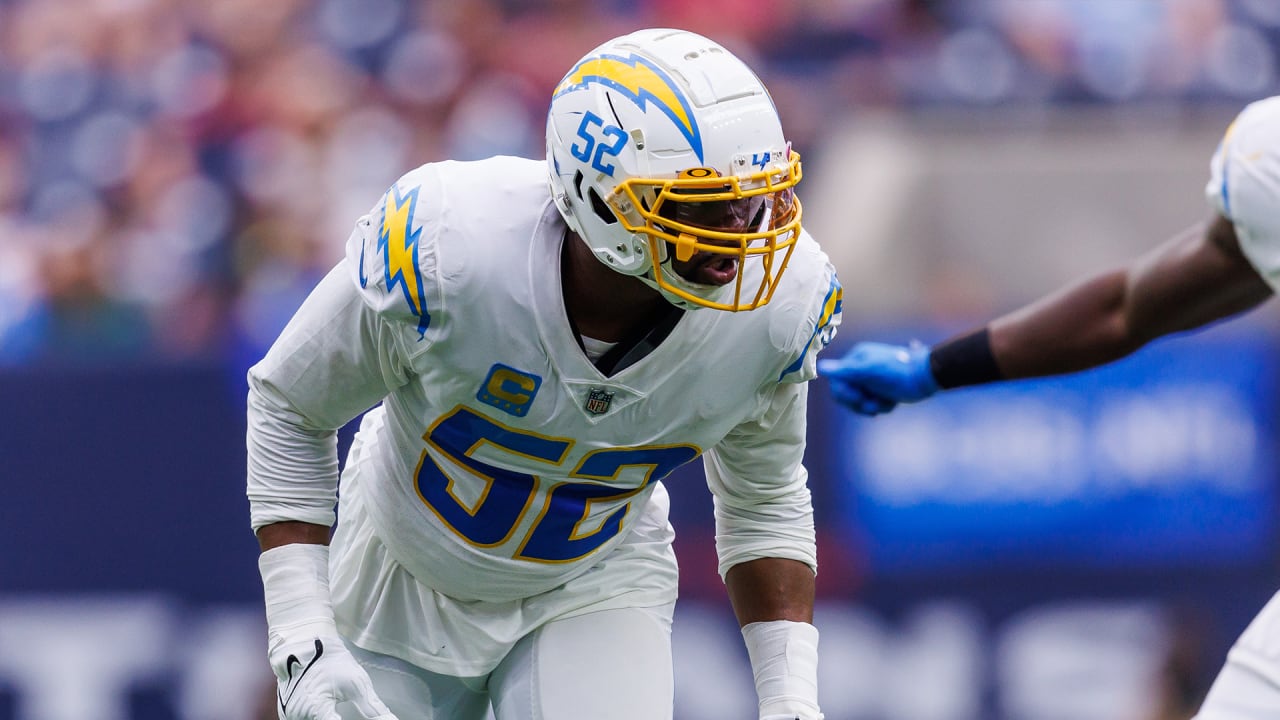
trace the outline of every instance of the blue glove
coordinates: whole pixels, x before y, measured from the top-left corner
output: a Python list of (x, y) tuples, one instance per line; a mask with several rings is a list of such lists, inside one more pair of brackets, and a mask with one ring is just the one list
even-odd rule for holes
[(889, 412), (899, 403), (923, 400), (937, 392), (939, 388), (932, 374), (929, 360), (930, 348), (919, 344), (904, 346), (872, 342), (863, 342), (855, 345), (842, 358), (818, 360), (818, 371), (830, 381), (832, 395), (841, 404), (859, 414), (874, 415)]

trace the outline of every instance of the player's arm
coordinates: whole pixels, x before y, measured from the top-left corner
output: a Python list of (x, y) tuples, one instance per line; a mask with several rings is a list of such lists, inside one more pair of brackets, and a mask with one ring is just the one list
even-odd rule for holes
[[(1220, 215), (1205, 227), (1195, 227), (1169, 240), (1120, 269), (1095, 276), (991, 322), (986, 329), (997, 376), (989, 379), (1019, 378), (1067, 373), (1101, 365), (1129, 354), (1157, 337), (1196, 328), (1254, 307), (1270, 297), (1273, 292), (1240, 250), (1233, 223)], [(951, 376), (946, 342), (935, 349), (932, 359), (935, 377), (943, 387), (973, 379), (983, 381), (986, 377)]]
[(259, 558), (269, 636), (268, 658), (278, 680), (278, 713), (289, 720), (329, 720), (339, 702), (348, 701), (364, 719), (393, 717), (375, 694), (366, 671), (351, 657), (337, 631), (330, 600), (327, 547), (336, 504), (337, 476), (336, 430), (404, 382), (408, 372), (398, 360), (392, 331), (363, 300), (351, 278), (353, 273), (345, 260), (320, 282), (263, 359), (249, 371), (248, 422), (248, 492), (252, 523), (263, 551)]
[(1276, 211), (1280, 193), (1280, 148), (1275, 129), (1280, 126), (1280, 95), (1249, 104), (1228, 128), (1211, 159), (1205, 197), (1217, 213), (1209, 224), (1176, 236), (1122, 268), (1094, 276), (933, 348), (860, 343), (839, 359), (824, 362), (821, 367), (837, 400), (857, 412), (871, 415), (891, 410), (897, 403), (921, 400), (942, 389), (1019, 378), (1067, 373), (1105, 364), (1128, 354), (1157, 337), (1202, 326), (1256, 306), (1269, 297), (1280, 279), (1280, 225)]
[(816, 679), (818, 630), (812, 625), (816, 555), (812, 505), (803, 464), (806, 397), (805, 383), (779, 385), (764, 416), (744, 423), (704, 456), (704, 466), (715, 503), (717, 552), (720, 570), (746, 643), (755, 678), (761, 718), (768, 720), (821, 719), (817, 699)]
[(256, 534), (261, 552), (285, 545), (298, 543), (307, 544), (328, 545), (330, 539), (331, 527), (314, 523), (298, 521), (277, 521), (264, 526), (257, 530)]
[(1128, 355), (1157, 337), (1196, 328), (1255, 307), (1271, 296), (1272, 290), (1241, 250), (1233, 223), (1220, 215), (1205, 226), (1197, 226), (1170, 239), (1121, 268), (1096, 274), (999, 318), (982, 327), (947, 340), (931, 348), (859, 343), (842, 358), (820, 362), (820, 370), (831, 382), (836, 400), (865, 415), (886, 412), (900, 402), (919, 401), (942, 389), (1021, 378), (1068, 373), (1102, 365)]
[(816, 688), (818, 631), (812, 623), (815, 577), (812, 567), (805, 562), (788, 558), (759, 558), (732, 566), (724, 577), (732, 606), (741, 628), (756, 683), (759, 713), (762, 720), (821, 720)]
[(811, 624), (814, 599), (815, 573), (809, 565), (801, 561), (784, 558), (760, 558), (732, 566), (726, 573), (725, 580), (731, 604), (741, 627), (751, 623), (784, 620)]
[(821, 720), (816, 687), (818, 630), (812, 625), (815, 577), (812, 567), (804, 562), (787, 558), (759, 558), (732, 566), (724, 577), (732, 606), (741, 628), (756, 684), (760, 719), (765, 720)]
[(293, 543), (328, 544), (329, 530), (335, 520), (338, 471), (336, 431), (406, 381), (409, 373), (398, 352), (393, 329), (365, 303), (351, 278), (350, 261), (343, 261), (317, 285), (265, 356), (248, 372), (248, 493), (252, 525), (264, 552)]

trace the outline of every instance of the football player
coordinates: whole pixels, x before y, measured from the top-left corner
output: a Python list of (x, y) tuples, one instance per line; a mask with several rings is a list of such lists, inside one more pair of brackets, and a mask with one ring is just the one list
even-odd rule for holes
[[(664, 476), (701, 456), (714, 501), (719, 566), (753, 666), (761, 719), (821, 719), (816, 693), (817, 631), (811, 623), (816, 559), (811, 501), (803, 464), (807, 381), (816, 376), (816, 357), (840, 324), (841, 289), (829, 260), (801, 227), (800, 160), (785, 138), (767, 89), (744, 63), (707, 37), (656, 28), (614, 39), (593, 50), (566, 74), (549, 103), (546, 162), (508, 157), (428, 164), (404, 175), (354, 227), (343, 261), (322, 280), (263, 359), (249, 371), (248, 483), (281, 717), (325, 720), (340, 717), (479, 720), (490, 708), (498, 720), (650, 720), (673, 716), (670, 632), (678, 579)], [(365, 412), (339, 480), (334, 431)]]
[[(943, 389), (1021, 378), (1067, 373), (1101, 365), (1130, 354), (1151, 340), (1237, 314), (1263, 303), (1280, 284), (1280, 95), (1250, 104), (1232, 123), (1213, 156), (1206, 194), (1216, 213), (1210, 221), (1174, 237), (1121, 268), (1086, 279), (969, 332), (930, 347), (858, 343), (841, 358), (819, 362), (836, 400), (859, 414), (874, 415), (892, 410), (897, 403), (921, 401)], [(1258, 720), (1280, 716), (1280, 597), (1277, 593), (1237, 641), (1198, 714), (1198, 720)]]

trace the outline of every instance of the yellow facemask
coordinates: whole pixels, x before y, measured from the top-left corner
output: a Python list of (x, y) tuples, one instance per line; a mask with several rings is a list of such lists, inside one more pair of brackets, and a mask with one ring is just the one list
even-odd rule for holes
[[(792, 151), (784, 168), (724, 177), (711, 168), (695, 168), (668, 179), (631, 178), (621, 182), (607, 200), (628, 232), (646, 235), (653, 263), (652, 278), (660, 288), (695, 305), (729, 311), (753, 310), (770, 302), (801, 232), (802, 206), (794, 191), (802, 176), (799, 153)], [(736, 279), (722, 288), (693, 282), (676, 273), (672, 262), (684, 263), (703, 253), (737, 259)], [(758, 282), (743, 286), (750, 267), (748, 261), (761, 263)]]

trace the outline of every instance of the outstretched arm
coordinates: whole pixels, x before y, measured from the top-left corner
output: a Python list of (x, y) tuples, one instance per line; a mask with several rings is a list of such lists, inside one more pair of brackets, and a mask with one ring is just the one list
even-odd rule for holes
[(942, 389), (1013, 379), (1069, 373), (1102, 365), (1125, 356), (1157, 337), (1198, 327), (1246, 311), (1272, 296), (1271, 288), (1242, 253), (1233, 223), (1220, 215), (1205, 226), (1197, 226), (1170, 239), (1121, 268), (1094, 275), (999, 318), (982, 327), (946, 340), (932, 348), (859, 343), (840, 359), (820, 361), (818, 370), (829, 379), (835, 399), (857, 412), (872, 415), (889, 411), (898, 403), (919, 401)]
[(1194, 227), (1163, 243), (1125, 267), (1091, 277), (993, 321), (987, 326), (992, 354), (1002, 377), (1008, 379), (1067, 373), (1101, 365), (1123, 357), (1157, 337), (1202, 326), (1257, 306), (1273, 293), (1242, 253), (1232, 223), (1221, 215), (1205, 227)]

